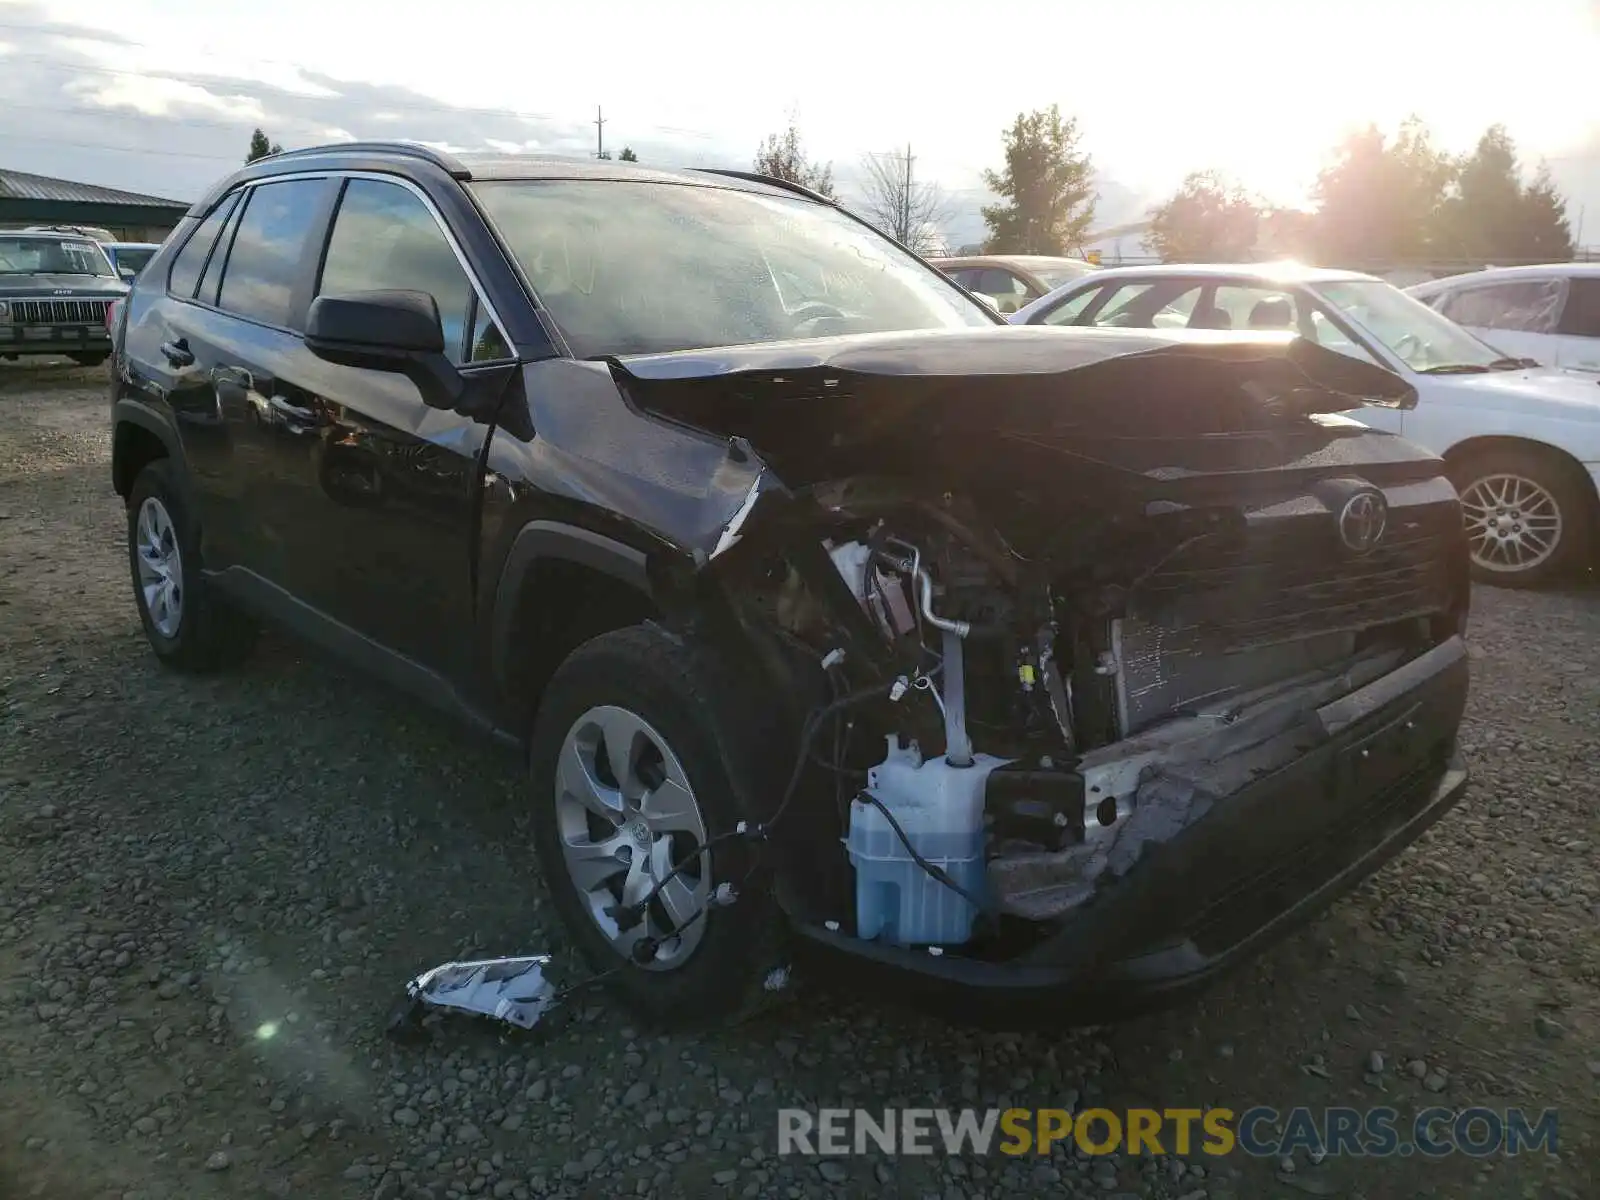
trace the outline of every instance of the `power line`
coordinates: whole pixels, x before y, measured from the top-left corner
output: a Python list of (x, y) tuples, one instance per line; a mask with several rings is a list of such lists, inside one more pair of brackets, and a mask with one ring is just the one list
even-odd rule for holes
[(151, 149), (146, 147), (120, 146), (104, 143), (86, 142), (31, 136), (0, 131), (0, 139), (31, 142), (50, 145), (65, 146), (137, 155), (193, 159), (206, 161), (242, 163), (242, 158), (234, 156), (199, 154), (190, 152)]

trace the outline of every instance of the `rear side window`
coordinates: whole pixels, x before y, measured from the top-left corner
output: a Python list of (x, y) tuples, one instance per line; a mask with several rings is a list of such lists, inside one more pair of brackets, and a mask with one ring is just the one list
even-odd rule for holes
[(223, 310), (265, 324), (282, 327), (288, 326), (296, 285), (300, 280), (328, 184), (324, 179), (305, 179), (261, 184), (251, 189), (233, 239), (221, 284), (218, 303)]
[(1554, 333), (1566, 293), (1565, 281), (1558, 279), (1518, 281), (1465, 289), (1452, 293), (1444, 303), (1437, 306), (1444, 315), (1459, 324), (1472, 327), (1545, 334)]
[(396, 184), (364, 179), (349, 180), (333, 224), (317, 294), (345, 294), (382, 290), (422, 291), (433, 296), (440, 314), (448, 357), (457, 364), (470, 360), (480, 341), (490, 354), (493, 340), (486, 334), (467, 346), (467, 333), (474, 300), (472, 285), (430, 209), (413, 192)]
[(228, 261), (229, 251), (245, 205), (241, 204), (236, 206), (227, 221), (212, 251), (194, 298), (208, 305), (216, 305), (221, 278)]
[(187, 298), (193, 296), (203, 269), (218, 239), (218, 234), (238, 202), (239, 195), (236, 191), (224, 198), (201, 222), (175, 258), (169, 274), (168, 287), (173, 295)]
[(1569, 280), (1569, 295), (1560, 321), (1559, 330), (1562, 335), (1600, 338), (1600, 278), (1590, 277), (1578, 277)]

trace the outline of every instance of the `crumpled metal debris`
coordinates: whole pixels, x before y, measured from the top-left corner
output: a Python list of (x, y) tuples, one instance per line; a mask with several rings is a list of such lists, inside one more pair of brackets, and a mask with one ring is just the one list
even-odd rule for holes
[(406, 984), (406, 997), (390, 1017), (388, 1028), (390, 1036), (405, 1040), (422, 1035), (422, 1018), (428, 1010), (451, 1010), (503, 1020), (522, 1029), (532, 1028), (555, 1004), (559, 995), (544, 973), (551, 957), (543, 955), (443, 963), (415, 977)]

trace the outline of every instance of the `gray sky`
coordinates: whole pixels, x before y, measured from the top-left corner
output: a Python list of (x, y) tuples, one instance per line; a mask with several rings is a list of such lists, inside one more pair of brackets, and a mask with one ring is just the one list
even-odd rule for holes
[(1600, 242), (1600, 109), (1579, 86), (1600, 59), (1600, 5), (1582, 0), (1347, 0), (1335, 7), (1303, 0), (1127, 0), (1113, 6), (1018, 0), (991, 7), (937, 0), (807, 0), (806, 5), (756, 5), (719, 0), (598, 0), (563, 6), (484, 0), (457, 9), (428, 0), (280, 0), (250, 7), (196, 0), (0, 0), (0, 165), (188, 199), (239, 163), (254, 125), (289, 147), (352, 136), (418, 138), (462, 147), (592, 152), (596, 104), (605, 106), (607, 146), (631, 145), (645, 161), (676, 165), (748, 165), (760, 140), (796, 113), (809, 151), (833, 164), (847, 194), (865, 154), (911, 143), (921, 172), (940, 183), (961, 215), (951, 232), (957, 243), (980, 235), (981, 169), (999, 164), (1001, 132), (1020, 110), (1056, 103), (1078, 118), (1102, 179), (1101, 225), (1136, 219), (1193, 169), (1219, 168), (1276, 203), (1300, 203), (1340, 135), (1371, 120), (1389, 129), (1415, 111), (1449, 150), (1466, 150), (1490, 122), (1506, 123), (1529, 165), (1547, 161), (1589, 243)]

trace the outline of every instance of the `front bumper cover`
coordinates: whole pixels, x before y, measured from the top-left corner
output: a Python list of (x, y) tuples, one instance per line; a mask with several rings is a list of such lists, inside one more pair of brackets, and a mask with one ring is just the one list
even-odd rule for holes
[(1055, 932), (1017, 959), (989, 961), (882, 945), (810, 925), (799, 929), (811, 942), (850, 955), (852, 970), (879, 968), (884, 986), (910, 980), (921, 999), (958, 998), (969, 1018), (1007, 1017), (1040, 1003), (1051, 1018), (1092, 1024), (1124, 1017), (1183, 998), (1309, 920), (1409, 845), (1460, 798), (1469, 776), (1454, 742), (1465, 705), (1469, 677), (1466, 647), (1457, 637), (1318, 713), (1324, 737), (1293, 763), (1243, 787), (1169, 841), (1153, 848), (1129, 874), (1057, 925)]

